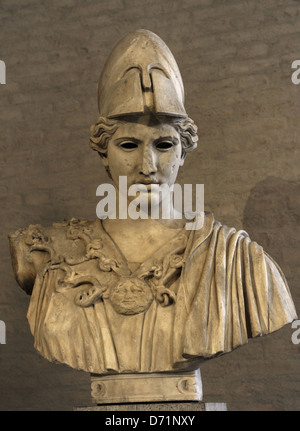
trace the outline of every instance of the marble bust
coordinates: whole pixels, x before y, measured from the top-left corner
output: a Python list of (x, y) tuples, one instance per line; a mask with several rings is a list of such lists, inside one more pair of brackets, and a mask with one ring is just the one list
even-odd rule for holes
[[(244, 232), (223, 225), (210, 213), (204, 213), (201, 229), (186, 230), (184, 217), (130, 219), (118, 217), (92, 221), (74, 219), (54, 223), (50, 226), (32, 225), (9, 236), (14, 271), (19, 285), (31, 296), (28, 318), (36, 349), (43, 357), (101, 376), (173, 375), (197, 371), (203, 361), (228, 352), (246, 343), (249, 338), (271, 333), (297, 318), (296, 312), (285, 277), (279, 267), (267, 253)], [(116, 188), (120, 176), (126, 176), (128, 185), (146, 186), (146, 191), (141, 191), (142, 198), (147, 202), (152, 198), (158, 207), (162, 204), (159, 196), (155, 196), (155, 186), (163, 184), (173, 185), (187, 154), (197, 147), (197, 128), (185, 111), (182, 79), (174, 57), (161, 39), (150, 31), (138, 30), (126, 36), (113, 50), (103, 70), (99, 85), (99, 119), (91, 128), (90, 146), (96, 151)]]

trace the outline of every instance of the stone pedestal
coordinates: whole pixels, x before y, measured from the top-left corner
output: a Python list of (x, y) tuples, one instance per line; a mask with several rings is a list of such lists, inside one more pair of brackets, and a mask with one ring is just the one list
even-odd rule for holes
[(197, 370), (172, 373), (152, 373), (101, 375), (91, 374), (91, 391), (93, 406), (79, 407), (73, 408), (76, 411), (119, 412), (151, 412), (181, 412), (218, 411), (226, 411), (227, 407), (225, 403), (212, 403), (202, 402), (202, 383), (200, 369)]
[(151, 373), (129, 374), (105, 375), (91, 375), (91, 389), (92, 401), (96, 404), (119, 404), (136, 403), (155, 402), (184, 401), (202, 401), (202, 383), (200, 369), (194, 371), (170, 373)]

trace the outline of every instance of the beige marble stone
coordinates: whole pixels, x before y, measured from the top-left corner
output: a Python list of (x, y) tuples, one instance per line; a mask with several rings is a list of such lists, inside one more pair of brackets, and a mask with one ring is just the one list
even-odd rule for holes
[(125, 403), (148, 402), (185, 401), (198, 401), (202, 400), (202, 384), (200, 370), (195, 370), (197, 371), (170, 373), (127, 374), (103, 376), (99, 375), (92, 375), (91, 379), (92, 399), (95, 404), (112, 404)]
[[(295, 309), (285, 277), (276, 263), (257, 243), (251, 241), (246, 232), (223, 226), (209, 213), (202, 213), (195, 217), (201, 221), (201, 230), (186, 230), (186, 218), (171, 206), (170, 217), (166, 219), (160, 214), (164, 201), (157, 189), (162, 185), (172, 187), (188, 153), (197, 148), (197, 128), (185, 111), (182, 79), (174, 58), (162, 39), (147, 30), (140, 30), (128, 35), (115, 47), (104, 68), (99, 85), (99, 118), (91, 128), (90, 145), (98, 154), (112, 182), (118, 191), (120, 176), (127, 178), (125, 194), (116, 193), (116, 214), (129, 209), (133, 199), (128, 192), (133, 185), (140, 189), (141, 218), (119, 217), (93, 221), (73, 219), (54, 223), (50, 226), (33, 225), (10, 234), (10, 243), (13, 266), (18, 283), (31, 296), (28, 318), (36, 350), (48, 360), (62, 363), (100, 376), (92, 379), (93, 395), (98, 403), (106, 389), (110, 401), (122, 402), (144, 400), (140, 376), (151, 381), (151, 401), (175, 399), (186, 400), (186, 393), (178, 382), (187, 378), (205, 361), (247, 343), (248, 339), (270, 333), (297, 318)], [(144, 209), (151, 203), (158, 211), (159, 218), (144, 217)], [(197, 398), (201, 392), (201, 382), (198, 378)], [(117, 393), (112, 390), (112, 379), (118, 387)], [(126, 386), (131, 385), (131, 392), (126, 395)]]

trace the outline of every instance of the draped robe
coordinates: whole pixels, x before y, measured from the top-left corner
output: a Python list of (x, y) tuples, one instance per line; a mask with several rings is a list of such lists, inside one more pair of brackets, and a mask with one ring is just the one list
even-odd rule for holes
[[(104, 229), (100, 220), (91, 222), (74, 219), (47, 227), (37, 225), (22, 229), (10, 235), (10, 242), (13, 265), (17, 281), (31, 297), (28, 313), (28, 318), (36, 349), (48, 360), (64, 363), (74, 368), (98, 374), (123, 373), (138, 373), (196, 369), (202, 361), (230, 351), (246, 343), (249, 338), (271, 333), (297, 318), (295, 309), (285, 277), (276, 263), (256, 242), (251, 241), (246, 232), (223, 226), (208, 212), (201, 230), (189, 231), (184, 230), (168, 242), (142, 264), (127, 261), (113, 240)], [(116, 286), (121, 287), (122, 299), (130, 292), (131, 298), (124, 300), (124, 310), (120, 309), (114, 298), (118, 297)]]

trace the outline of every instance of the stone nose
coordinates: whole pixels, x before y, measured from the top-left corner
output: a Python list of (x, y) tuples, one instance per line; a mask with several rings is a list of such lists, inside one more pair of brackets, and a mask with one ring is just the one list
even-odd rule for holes
[(141, 160), (140, 173), (146, 176), (150, 176), (155, 174), (157, 171), (157, 166), (156, 155), (151, 146), (145, 145), (142, 152)]

